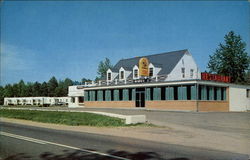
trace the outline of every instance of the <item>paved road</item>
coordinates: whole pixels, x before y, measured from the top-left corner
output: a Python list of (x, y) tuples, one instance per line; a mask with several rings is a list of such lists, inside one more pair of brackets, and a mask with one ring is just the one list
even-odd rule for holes
[(31, 160), (39, 159), (46, 160), (55, 160), (84, 159), (91, 160), (98, 159), (96, 160), (109, 159), (140, 159), (138, 160), (151, 159), (191, 160), (221, 159), (225, 160), (227, 159), (234, 160), (238, 159), (247, 160), (249, 156), (245, 155), (232, 153), (191, 147), (186, 147), (179, 145), (166, 144), (139, 140), (130, 138), (126, 138), (107, 136), (96, 134), (83, 133), (68, 131), (62, 131), (50, 129), (13, 124), (13, 123), (0, 122), (1, 129), (0, 134), (0, 153), (1, 157), (10, 160), (30, 159)]

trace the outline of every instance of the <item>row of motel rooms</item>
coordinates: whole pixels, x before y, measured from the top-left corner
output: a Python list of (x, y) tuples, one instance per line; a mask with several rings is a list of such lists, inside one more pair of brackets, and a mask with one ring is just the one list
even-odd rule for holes
[(115, 66), (107, 71), (106, 77), (97, 82), (92, 82), (79, 86), (70, 86), (68, 96), (72, 98), (69, 103), (69, 107), (79, 107), (83, 106), (88, 107), (123, 108), (135, 108), (158, 109), (166, 110), (189, 111), (245, 111), (250, 110), (250, 85), (239, 85), (230, 83), (230, 77), (210, 74), (206, 73), (201, 73), (191, 54), (186, 50), (179, 50), (181, 51), (176, 51), (140, 57), (125, 59), (120, 60)]

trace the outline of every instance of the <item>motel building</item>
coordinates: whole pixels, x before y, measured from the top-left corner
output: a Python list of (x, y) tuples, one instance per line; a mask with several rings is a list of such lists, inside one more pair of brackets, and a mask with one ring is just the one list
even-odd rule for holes
[(201, 73), (196, 63), (188, 50), (179, 50), (181, 51), (176, 51), (164, 53), (126, 59), (122, 59), (112, 68), (108, 69), (107, 73), (105, 78), (97, 82), (86, 83), (85, 85), (79, 86), (69, 86), (69, 97), (71, 97), (69, 107), (78, 107), (83, 106), (88, 107), (123, 108), (139, 108), (164, 110), (187, 111), (222, 111), (226, 112), (231, 111), (245, 111), (250, 110), (250, 86), (230, 83), (230, 77), (205, 73)]
[(68, 97), (5, 97), (4, 100), (4, 105), (7, 106), (13, 105), (17, 106), (20, 105), (24, 106), (28, 105), (45, 106), (62, 105), (68, 105), (70, 98)]

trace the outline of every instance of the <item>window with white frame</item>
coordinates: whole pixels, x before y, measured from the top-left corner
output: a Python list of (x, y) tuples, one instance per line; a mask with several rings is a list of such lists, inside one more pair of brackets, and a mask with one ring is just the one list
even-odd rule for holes
[(111, 80), (111, 74), (112, 73), (108, 72), (108, 80)]
[(152, 77), (153, 75), (153, 68), (151, 66), (149, 69), (149, 77)]
[(120, 79), (124, 79), (124, 71), (120, 71)]
[(190, 69), (190, 78), (193, 78), (193, 75), (194, 69)]
[(181, 68), (182, 78), (185, 78), (185, 68)]
[(134, 78), (138, 78), (138, 69), (134, 69)]

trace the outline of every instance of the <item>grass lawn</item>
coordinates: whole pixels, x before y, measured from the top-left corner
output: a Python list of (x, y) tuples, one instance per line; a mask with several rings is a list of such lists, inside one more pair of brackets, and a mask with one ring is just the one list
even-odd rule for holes
[(76, 126), (80, 125), (93, 126), (101, 126), (99, 127), (106, 126), (128, 126), (125, 124), (125, 120), (120, 119), (106, 116), (89, 113), (85, 113), (67, 112), (46, 111), (37, 111), (21, 110), (17, 110), (1, 109), (0, 112), (0, 117), (12, 118), (28, 120), (47, 123), (52, 123), (70, 125)]

